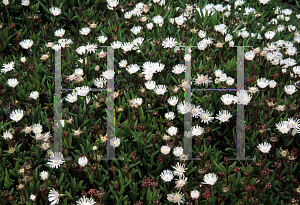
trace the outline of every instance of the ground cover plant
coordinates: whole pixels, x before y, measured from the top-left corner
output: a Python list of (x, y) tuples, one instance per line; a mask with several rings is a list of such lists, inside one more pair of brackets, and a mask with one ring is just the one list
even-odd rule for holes
[[(300, 61), (298, 53), (300, 38), (299, 28), (300, 10), (300, 1), (278, 2), (274, 0), (236, 1), (199, 1), (177, 0), (129, 1), (121, 0), (55, 1), (3, 0), (0, 4), (0, 58), (1, 64), (0, 97), (0, 204), (78, 204), (82, 205), (103, 204), (204, 204), (299, 204), (300, 194), (299, 172), (300, 94)], [(61, 52), (61, 89), (62, 119), (58, 125), (54, 119), (55, 93), (57, 81), (55, 75), (57, 50)], [(237, 117), (239, 105), (244, 105), (245, 159), (230, 160), (238, 157)], [(109, 123), (107, 92), (108, 81), (114, 78), (114, 138), (107, 137), (107, 127)], [(238, 67), (237, 46), (243, 46), (244, 77), (244, 88), (238, 88)], [(55, 138), (54, 125), (62, 127), (62, 152), (55, 152)], [(186, 154), (185, 145), (188, 139), (192, 139), (192, 159)], [(113, 48), (113, 74), (109, 69), (109, 46)], [(114, 160), (106, 160), (108, 147), (115, 151)], [(188, 114), (192, 119), (191, 129), (187, 131), (184, 126)], [(188, 67), (191, 67), (191, 81), (187, 77)], [(189, 92), (192, 100), (186, 100)], [(104, 89), (96, 92), (90, 89)]]

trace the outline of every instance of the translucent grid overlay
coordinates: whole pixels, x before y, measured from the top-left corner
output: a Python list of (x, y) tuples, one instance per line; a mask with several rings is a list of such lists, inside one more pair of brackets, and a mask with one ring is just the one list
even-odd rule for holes
[[(191, 91), (204, 91), (208, 90), (213, 91), (235, 91), (244, 90), (245, 85), (244, 84), (244, 47), (253, 47), (251, 46), (232, 46), (237, 48), (237, 89), (214, 89), (210, 88), (206, 89), (191, 89), (190, 85), (185, 88), (185, 102), (191, 102)], [(244, 109), (244, 103), (237, 103), (237, 121), (236, 125), (237, 141), (237, 158), (229, 158), (229, 160), (253, 160), (250, 158), (245, 158), (245, 132)], [(200, 158), (192, 158), (192, 139), (185, 136), (184, 139), (184, 153), (187, 157), (188, 160), (200, 160)], [(192, 127), (192, 113), (184, 113), (184, 132), (190, 132)], [(186, 61), (185, 59), (186, 64), (185, 64), (187, 68), (185, 72), (185, 82), (192, 82), (191, 67), (191, 61)], [(186, 46), (176, 45), (185, 48), (185, 55), (191, 55), (191, 47), (199, 47), (197, 46)], [(243, 102), (245, 97), (240, 95), (238, 97), (238, 102)], [(180, 158), (176, 158), (176, 160), (180, 160)]]
[[(61, 121), (62, 115), (62, 111), (61, 96), (62, 90), (67, 90), (69, 91), (75, 89), (63, 88), (61, 86), (62, 75), (61, 72), (61, 50), (56, 50), (55, 53), (55, 94), (54, 117), (54, 152), (62, 152), (62, 133), (63, 131)], [(114, 108), (114, 96), (113, 98), (114, 90), (114, 76), (111, 78), (107, 79), (107, 89), (101, 89), (91, 88), (90, 91), (102, 91), (107, 90), (107, 144), (106, 148), (107, 152), (106, 158), (101, 158), (101, 160), (122, 160), (119, 158), (115, 158), (115, 148), (112, 146), (110, 146), (110, 142), (115, 136)], [(107, 71), (111, 71), (114, 73), (114, 49), (110, 46), (98, 46), (101, 47), (107, 47)], [(69, 158), (64, 160), (70, 160)]]

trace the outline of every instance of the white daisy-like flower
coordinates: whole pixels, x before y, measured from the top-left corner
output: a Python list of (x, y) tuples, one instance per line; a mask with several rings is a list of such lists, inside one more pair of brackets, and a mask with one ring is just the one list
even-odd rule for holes
[(186, 69), (186, 66), (183, 64), (177, 64), (179, 65), (175, 65), (173, 68), (172, 72), (178, 75), (179, 74), (183, 73)]
[(3, 4), (6, 6), (9, 5), (9, 0), (3, 0)]
[(281, 122), (276, 124), (276, 128), (283, 134), (284, 134), (288, 133), (290, 129), (289, 124), (289, 122), (287, 121), (283, 121)]
[(128, 11), (124, 13), (124, 18), (127, 19), (131, 19), (132, 15), (132, 11)]
[(62, 50), (61, 49), (62, 46), (60, 44), (56, 44), (51, 47), (51, 48), (55, 50), (56, 51)]
[(165, 117), (169, 120), (173, 120), (175, 117), (174, 112), (169, 112), (165, 114)]
[(162, 154), (166, 155), (170, 152), (171, 148), (168, 146), (162, 146), (160, 151), (161, 151)]
[(146, 24), (146, 26), (148, 30), (152, 30), (153, 28), (153, 23), (149, 22), (151, 23)]
[(179, 99), (175, 96), (171, 97), (167, 100), (168, 102), (171, 106), (175, 106), (177, 104), (178, 100)]
[(197, 200), (199, 198), (200, 194), (198, 190), (194, 190), (192, 191), (191, 192), (191, 198), (194, 198), (192, 199)]
[(265, 142), (263, 143), (262, 143), (257, 146), (261, 152), (266, 153), (268, 153), (270, 150), (272, 146), (270, 143)]
[(192, 129), (192, 135), (195, 136), (199, 136), (203, 134), (204, 132), (204, 128), (203, 128), (199, 126), (193, 126)]
[(98, 88), (103, 88), (105, 83), (106, 83), (106, 79), (102, 78), (97, 78), (95, 79), (94, 80), (94, 85)]
[(173, 172), (170, 170), (164, 170), (160, 175), (160, 176), (163, 180), (164, 182), (168, 182), (172, 181), (173, 177), (174, 179)]
[(76, 51), (79, 55), (85, 54), (86, 52), (86, 46), (81, 46), (77, 48)]
[(120, 144), (120, 139), (115, 137), (110, 140), (110, 145), (115, 148), (119, 146)]
[(129, 30), (135, 35), (136, 35), (140, 33), (142, 28), (141, 26), (136, 26), (134, 27), (133, 27)]
[(117, 49), (121, 48), (122, 44), (120, 41), (115, 41), (111, 43), (111, 47), (113, 47), (113, 49)]
[(211, 122), (214, 118), (215, 117), (211, 117), (212, 114), (208, 111), (204, 111), (206, 112), (201, 112), (200, 117), (202, 122), (207, 123)]
[(16, 109), (18, 110), (14, 110), (10, 115), (10, 119), (11, 119), (16, 122), (20, 121), (23, 117), (24, 113), (24, 111), (20, 109)]
[(214, 185), (218, 179), (217, 175), (213, 173), (208, 173), (207, 175), (206, 173), (203, 180), (205, 181), (201, 183), (204, 184)]
[(85, 36), (89, 34), (91, 30), (89, 27), (84, 27), (86, 28), (83, 28), (79, 31), (81, 35), (84, 35)]
[(134, 105), (141, 106), (142, 104), (142, 98), (137, 98), (131, 101)]
[(35, 134), (41, 134), (43, 129), (41, 125), (39, 124), (34, 124), (32, 127), (32, 132)]
[(57, 16), (61, 14), (61, 9), (60, 9), (57, 7), (52, 7), (48, 10), (52, 13), (53, 16)]
[(167, 38), (165, 38), (162, 43), (162, 46), (165, 48), (171, 48), (175, 47), (178, 43), (175, 38), (169, 37)]
[(216, 119), (220, 120), (221, 124), (222, 122), (226, 122), (233, 116), (227, 111), (229, 110), (221, 110), (223, 111), (219, 111), (219, 115), (218, 113)]
[(9, 131), (7, 131), (2, 135), (4, 136), (2, 136), (4, 140), (10, 140), (14, 137), (13, 136)]
[(33, 41), (29, 39), (26, 39), (21, 42), (20, 43), (21, 47), (24, 49), (30, 49), (32, 46), (34, 42)]
[(201, 41), (197, 43), (198, 48), (197, 46), (198, 49), (203, 51), (204, 50), (206, 49), (207, 45), (208, 44), (204, 41)]
[(290, 118), (288, 119), (289, 127), (289, 128), (294, 129), (300, 129), (300, 119), (294, 120), (292, 119), (294, 118)]
[(203, 110), (199, 105), (195, 106), (197, 105), (191, 105), (191, 111), (190, 112), (192, 113), (192, 117), (194, 117), (198, 118), (203, 111)]
[(46, 171), (42, 171), (40, 174), (41, 179), (44, 181), (46, 181), (48, 179), (49, 173)]
[(104, 36), (101, 36), (97, 37), (97, 40), (100, 42), (98, 43), (103, 43), (101, 44), (105, 43), (108, 38)]
[(132, 43), (128, 42), (126, 43), (122, 43), (122, 46), (121, 47), (125, 53), (126, 52), (131, 51), (134, 46)]
[(164, 85), (158, 85), (152, 90), (158, 95), (164, 95), (165, 93), (166, 91), (167, 93), (167, 87)]
[(183, 148), (181, 147), (176, 147), (173, 149), (173, 153), (176, 157), (180, 157), (183, 153)]
[(198, 36), (201, 38), (205, 38), (206, 36), (206, 32), (204, 30), (200, 30), (198, 33)]
[(154, 16), (152, 20), (153, 20), (155, 24), (158, 24), (161, 28), (163, 24), (164, 23), (163, 18), (162, 16), (158, 15), (156, 16)]
[(10, 71), (14, 69), (15, 62), (13, 61), (11, 61), (11, 62), (7, 64), (3, 64), (3, 69), (0, 69), (2, 70), (0, 71), (5, 73)]
[(112, 70), (108, 70), (102, 73), (103, 77), (107, 78), (105, 79), (110, 79), (114, 78), (114, 71)]
[(75, 90), (77, 93), (77, 95), (82, 96), (86, 96), (89, 92), (91, 88), (90, 88), (87, 86), (83, 86), (81, 87), (76, 87)]
[(274, 80), (270, 80), (272, 81), (268, 81), (270, 82), (268, 83), (270, 88), (275, 88), (277, 84), (278, 83)]
[(27, 62), (26, 61), (26, 57), (21, 57), (20, 61), (23, 63)]
[(128, 63), (127, 60), (124, 59), (119, 62), (119, 67), (123, 68), (127, 68), (126, 67)]
[(48, 133), (43, 134), (43, 139), (41, 140), (45, 141), (48, 141), (49, 138), (52, 137), (50, 133), (51, 132), (46, 132)]
[(84, 47), (86, 48), (86, 52), (89, 53), (93, 53), (91, 52), (95, 53), (97, 46), (96, 44), (89, 44), (89, 43)]
[(285, 91), (288, 95), (293, 95), (296, 91), (296, 86), (294, 85), (288, 85), (284, 87)]
[(59, 37), (63, 37), (65, 33), (65, 30), (64, 29), (60, 29), (56, 31), (55, 30), (55, 34), (54, 32), (55, 36)]
[(91, 198), (89, 199), (84, 196), (80, 198), (79, 201), (75, 202), (79, 205), (93, 205), (97, 203)]
[(235, 96), (228, 94), (224, 94), (226, 95), (222, 95), (221, 99), (222, 101), (225, 105), (230, 105), (233, 101), (233, 97)]
[(180, 164), (178, 161), (176, 165), (177, 166), (171, 166), (176, 170), (172, 172), (174, 173), (175, 177), (176, 175), (179, 176), (183, 176), (186, 171), (184, 171), (188, 168), (185, 168), (185, 164)]
[(59, 204), (59, 201), (60, 195), (58, 191), (56, 191), (52, 188), (53, 189), (49, 191), (48, 198), (49, 202), (51, 202), (51, 204), (49, 205), (54, 205)]
[(34, 202), (36, 201), (36, 195), (31, 194), (29, 199)]
[(179, 188), (179, 189), (183, 187), (187, 182), (188, 178), (183, 176), (179, 176), (179, 177), (180, 178), (175, 180), (176, 185), (175, 188)]
[(186, 18), (181, 15), (181, 16), (175, 18), (175, 21), (178, 26), (184, 25), (182, 24), (184, 23)]
[(257, 86), (261, 88), (266, 88), (268, 85), (269, 81), (265, 78), (259, 78), (257, 81)]
[(84, 167), (88, 164), (88, 160), (86, 156), (82, 157), (81, 156), (78, 160), (78, 164), (82, 167)]
[(276, 34), (276, 32), (272, 31), (268, 31), (264, 34), (266, 39), (273, 39)]
[(150, 90), (153, 90), (154, 89), (156, 84), (155, 81), (148, 81), (145, 83), (145, 87)]
[(176, 134), (178, 130), (178, 128), (173, 126), (169, 127), (171, 128), (168, 128), (166, 132), (171, 136), (177, 135)]
[(234, 78), (230, 77), (227, 77), (226, 82), (227, 85), (229, 86), (233, 85), (234, 81)]
[(35, 99), (36, 101), (39, 96), (39, 93), (37, 91), (33, 91), (31, 92), (29, 97)]
[(180, 103), (180, 105), (179, 103), (177, 107), (179, 111), (181, 114), (185, 114), (191, 111), (192, 105), (191, 107), (191, 103), (184, 101)]
[(73, 103), (77, 101), (77, 93), (73, 91), (73, 92), (68, 94), (65, 99), (65, 101), (67, 101), (71, 103)]
[(49, 162), (46, 163), (52, 168), (57, 168), (62, 164), (65, 162), (63, 156), (61, 152), (56, 152), (50, 156)]

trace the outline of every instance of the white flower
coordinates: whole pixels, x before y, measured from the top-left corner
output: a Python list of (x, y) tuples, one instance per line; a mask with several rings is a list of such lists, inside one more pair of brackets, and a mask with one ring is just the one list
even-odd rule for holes
[(275, 80), (271, 80), (270, 82), (269, 80), (269, 87), (271, 88), (275, 88), (277, 83)]
[(78, 164), (82, 167), (84, 167), (88, 164), (88, 160), (86, 156), (82, 157), (81, 156), (78, 160)]
[(163, 21), (163, 17), (159, 15), (156, 16), (152, 18), (154, 19), (151, 20), (153, 20), (155, 24), (158, 24), (161, 28), (164, 22)]
[(142, 102), (142, 98), (137, 98), (131, 101), (134, 105), (141, 106)]
[(237, 95), (238, 103), (241, 104), (247, 105), (250, 101), (252, 98), (250, 94), (248, 94), (246, 90), (239, 90), (237, 93)]
[(201, 121), (205, 123), (211, 122), (214, 118), (215, 117), (211, 117), (212, 114), (208, 111), (204, 111), (206, 112), (201, 112), (200, 115)]
[(173, 203), (178, 203), (178, 205), (181, 203), (184, 203), (185, 198), (184, 200), (183, 196), (184, 198), (184, 194), (179, 192), (175, 192), (177, 193), (173, 194), (174, 196)]
[(160, 152), (161, 150), (161, 153), (165, 155), (169, 153), (171, 149), (169, 146), (162, 146)]
[(107, 5), (108, 9), (112, 10), (114, 8), (118, 5), (119, 1), (120, 0), (108, 0), (110, 1), (107, 0), (108, 5), (107, 3)]
[(192, 105), (191, 107), (191, 103), (184, 101), (180, 103), (180, 105), (179, 103), (177, 107), (179, 111), (181, 114), (185, 114), (191, 111)]
[(228, 111), (229, 110), (221, 110), (223, 111), (219, 111), (219, 115), (218, 113), (216, 119), (220, 120), (221, 123), (224, 122), (228, 121), (232, 116)]
[(300, 121), (298, 118), (296, 121), (291, 118), (288, 119), (289, 127), (289, 128), (300, 129)]
[(183, 175), (178, 177), (180, 178), (176, 180), (175, 181), (176, 185), (175, 188), (182, 188), (186, 183), (188, 179), (189, 178), (183, 176)]
[(3, 3), (6, 7), (9, 3), (9, 1), (7, 0), (3, 0)]
[(49, 175), (47, 171), (42, 171), (40, 174), (41, 179), (44, 181), (46, 181), (47, 180)]
[(183, 73), (186, 69), (186, 66), (183, 64), (177, 64), (179, 65), (175, 65), (173, 68), (172, 72), (178, 75), (179, 74)]
[(165, 114), (165, 117), (169, 120), (173, 120), (175, 118), (174, 113), (175, 112), (169, 112)]
[(255, 52), (253, 51), (249, 51), (245, 53), (245, 59), (249, 61), (252, 61), (253, 60), (255, 56)]
[(61, 152), (56, 152), (50, 156), (49, 162), (46, 163), (52, 168), (57, 168), (62, 164), (65, 162), (63, 158), (63, 156)]
[(115, 137), (110, 140), (110, 145), (113, 147), (118, 147), (120, 144), (120, 139)]
[(61, 9), (60, 9), (57, 7), (52, 7), (48, 10), (52, 13), (53, 16), (57, 16), (61, 14)]
[(227, 76), (226, 83), (229, 87), (230, 86), (233, 85), (234, 81), (234, 78), (228, 77)]
[(185, 172), (185, 170), (188, 168), (185, 168), (185, 164), (180, 164), (178, 161), (176, 165), (177, 166), (171, 166), (176, 170), (172, 172), (175, 174), (173, 175), (182, 176), (183, 176)]
[(165, 181), (163, 182), (168, 182), (172, 181), (172, 180), (174, 176), (173, 177), (173, 172), (169, 170), (164, 170), (160, 175), (160, 177)]
[(258, 1), (264, 5), (269, 3), (268, 2), (271, 0), (260, 0)]
[(102, 43), (106, 43), (105, 42), (108, 38), (104, 36), (101, 36), (97, 37), (97, 39), (100, 43), (104, 44)]
[(39, 96), (39, 93), (37, 91), (33, 91), (31, 92), (29, 97), (35, 99), (36, 101)]
[(113, 47), (113, 49), (117, 49), (121, 48), (122, 44), (120, 41), (115, 41), (111, 43), (111, 47)]
[(198, 33), (198, 36), (201, 38), (205, 38), (206, 36), (206, 32), (204, 30), (200, 30)]
[(140, 67), (136, 64), (131, 64), (129, 65), (128, 65), (126, 69), (130, 74), (130, 75), (135, 73), (140, 70)]
[(270, 143), (265, 142), (263, 143), (262, 143), (257, 146), (261, 152), (266, 153), (268, 153), (270, 151), (271, 147), (272, 147)]
[(224, 94), (226, 95), (222, 95), (221, 99), (222, 101), (225, 105), (230, 105), (233, 101), (233, 97), (235, 96), (228, 94)]
[(97, 150), (97, 146), (93, 146), (92, 150), (93, 148), (93, 151), (95, 151)]
[(124, 52), (131, 51), (134, 46), (132, 43), (128, 42), (126, 43), (122, 43), (121, 49), (122, 48)]
[(191, 55), (190, 54), (186, 54), (184, 57), (184, 59), (186, 62), (190, 62), (191, 60)]
[(195, 199), (196, 201), (198, 199), (200, 194), (198, 190), (193, 190), (195, 191), (191, 191), (191, 198)]
[(105, 77), (106, 79), (110, 79), (114, 78), (114, 71), (112, 70), (108, 70), (104, 72), (103, 71), (103, 75), (102, 73), (103, 77)]
[(48, 200), (52, 203), (49, 205), (55, 205), (59, 203), (60, 194), (52, 188), (52, 190), (50, 190), (48, 196)]
[(81, 46), (77, 48), (76, 51), (79, 55), (85, 54), (86, 52), (86, 46)]
[(167, 87), (164, 85), (158, 85), (152, 90), (158, 95), (164, 95), (165, 92), (167, 92)]
[(129, 30), (135, 35), (136, 35), (140, 33), (142, 28), (141, 26), (136, 26), (134, 27), (133, 27)]
[(29, 39), (26, 39), (21, 42), (20, 43), (21, 47), (24, 49), (28, 49), (32, 47), (33, 43), (33, 41)]
[(284, 134), (288, 133), (290, 129), (289, 124), (289, 122), (287, 121), (283, 121), (281, 122), (276, 124), (276, 128), (283, 134)]
[(203, 134), (204, 132), (204, 128), (203, 128), (199, 126), (193, 126), (192, 129), (192, 135), (195, 136), (199, 136)]
[(14, 110), (10, 115), (10, 119), (11, 119), (16, 122), (20, 121), (22, 118), (24, 114), (24, 111), (20, 109), (16, 109), (18, 110)]
[(162, 46), (165, 48), (171, 48), (175, 47), (178, 43), (175, 38), (169, 37), (167, 38), (165, 38), (162, 43)]
[(219, 69), (214, 72), (216, 78), (217, 77), (221, 77), (222, 73), (223, 74), (222, 70)]
[(172, 97), (171, 96), (168, 100), (168, 103), (173, 106), (175, 106), (177, 104), (178, 100), (179, 99), (175, 96)]
[(81, 198), (80, 199), (80, 200), (76, 202), (77, 204), (82, 205), (93, 205), (97, 203), (91, 198), (89, 199), (84, 196)]
[(205, 174), (204, 178), (204, 182), (201, 183), (204, 184), (214, 185), (218, 179), (218, 177), (213, 173), (207, 173), (209, 174)]
[(257, 80), (257, 86), (261, 88), (266, 88), (268, 85), (269, 81), (265, 78), (261, 78)]
[(197, 43), (198, 49), (203, 51), (203, 49), (204, 51), (207, 46), (207, 43), (205, 41), (201, 41)]
[(90, 90), (90, 89), (92, 89), (87, 86), (83, 86), (81, 87), (76, 87), (75, 90), (77, 93), (77, 95), (82, 96), (86, 96)]
[(176, 157), (180, 157), (183, 153), (183, 148), (181, 147), (176, 147), (173, 149), (173, 153)]
[(21, 57), (20, 61), (23, 63), (27, 62), (26, 61), (26, 58), (25, 57)]
[(37, 200), (36, 199), (36, 195), (31, 194), (30, 196), (30, 200), (33, 201)]
[(172, 136), (176, 135), (176, 134), (178, 130), (178, 128), (173, 126), (172, 125), (169, 129), (168, 127), (167, 133)]
[(3, 69), (0, 69), (2, 70), (0, 71), (5, 73), (10, 71), (14, 69), (15, 62), (13, 61), (11, 61), (11, 62), (7, 64), (3, 64)]
[(55, 36), (59, 37), (63, 37), (65, 33), (65, 30), (64, 29), (60, 29), (56, 31), (55, 30), (55, 34), (54, 32)]
[(155, 87), (155, 81), (148, 81), (145, 83), (145, 87), (150, 90), (153, 90)]
[(98, 88), (103, 88), (104, 84), (106, 83), (106, 79), (102, 78), (97, 78), (95, 79), (94, 80), (94, 85)]
[(293, 95), (296, 91), (296, 87), (293, 85), (288, 85), (283, 88), (285, 88), (285, 92), (289, 95)]
[(119, 62), (119, 66), (122, 68), (125, 68), (126, 67), (128, 62), (126, 62), (128, 61), (124, 59)]
[(3, 134), (2, 138), (3, 136), (4, 140), (10, 140), (14, 137), (13, 136), (9, 131), (7, 131)]
[(88, 43), (85, 48), (86, 48), (87, 53), (91, 53), (91, 52), (95, 53), (97, 46), (96, 44), (90, 44)]
[(81, 35), (88, 35), (90, 32), (92, 30), (88, 27), (84, 27), (86, 28), (83, 28), (79, 31)]
[(153, 23), (149, 22), (151, 23), (146, 24), (146, 26), (148, 30), (152, 30), (153, 26)]
[(192, 117), (194, 117), (198, 118), (203, 111), (203, 110), (198, 104), (197, 106), (193, 105), (191, 107), (191, 111), (190, 112), (192, 113)]
[(130, 11), (128, 11), (124, 13), (124, 18), (127, 19), (131, 19), (132, 15), (132, 12)]
[(182, 15), (180, 16), (175, 18), (175, 22), (177, 23), (178, 26), (184, 25), (183, 24), (185, 20), (185, 19)]
[(32, 131), (34, 134), (38, 134), (42, 133), (43, 128), (42, 127), (40, 124), (34, 124), (32, 127)]
[(64, 99), (67, 101), (73, 103), (77, 101), (77, 93), (73, 91), (72, 93), (68, 94), (66, 98)]
[(277, 33), (273, 31), (269, 31), (265, 33), (265, 38), (268, 39), (273, 39), (276, 34)]

